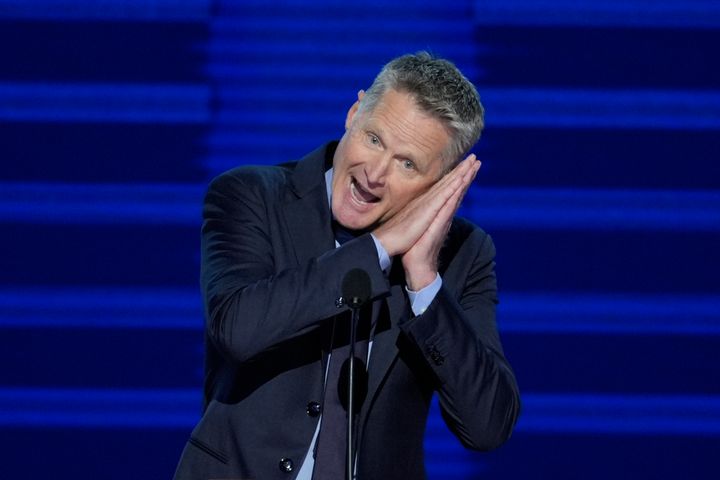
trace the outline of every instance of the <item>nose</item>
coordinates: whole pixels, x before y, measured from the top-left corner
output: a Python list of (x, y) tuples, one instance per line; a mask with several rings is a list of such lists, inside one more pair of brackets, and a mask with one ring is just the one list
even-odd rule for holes
[(386, 175), (387, 175), (391, 159), (389, 155), (380, 155), (366, 163), (364, 170), (369, 187), (384, 186)]

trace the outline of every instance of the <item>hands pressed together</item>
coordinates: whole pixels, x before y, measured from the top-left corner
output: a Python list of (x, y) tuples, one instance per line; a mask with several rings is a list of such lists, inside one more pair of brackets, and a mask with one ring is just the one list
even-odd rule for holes
[(481, 163), (473, 153), (462, 161), (433, 185), (430, 189), (409, 203), (397, 214), (377, 228), (373, 233), (391, 257), (400, 254), (405, 272), (407, 286), (410, 290), (419, 291), (435, 280), (438, 269), (438, 256), (455, 214), (466, 192), (480, 168)]

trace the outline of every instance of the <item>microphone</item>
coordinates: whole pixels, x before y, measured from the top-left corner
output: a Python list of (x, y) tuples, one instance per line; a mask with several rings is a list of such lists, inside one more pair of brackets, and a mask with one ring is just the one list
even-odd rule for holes
[(342, 281), (341, 293), (347, 305), (352, 309), (358, 309), (370, 299), (371, 291), (371, 281), (369, 275), (365, 270), (358, 268), (354, 268), (345, 275)]
[(371, 298), (371, 281), (367, 272), (359, 268), (354, 268), (345, 275), (342, 281), (341, 291), (346, 304), (352, 309), (350, 332), (350, 350), (347, 363), (348, 369), (347, 402), (348, 423), (347, 430), (347, 442), (346, 479), (350, 480), (354, 478), (355, 453), (353, 444), (354, 440), (355, 378), (355, 339), (360, 308)]

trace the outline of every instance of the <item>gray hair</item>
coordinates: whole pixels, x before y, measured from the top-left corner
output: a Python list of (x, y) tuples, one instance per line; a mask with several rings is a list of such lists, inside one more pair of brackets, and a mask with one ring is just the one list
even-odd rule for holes
[(437, 58), (424, 51), (413, 54), (407, 54), (394, 59), (385, 65), (365, 94), (360, 104), (360, 111), (371, 112), (385, 93), (390, 90), (405, 92), (411, 95), (420, 109), (441, 121), (450, 132), (452, 140), (444, 155), (446, 167), (452, 167), (477, 143), (484, 125), (484, 110), (475, 86), (448, 60)]

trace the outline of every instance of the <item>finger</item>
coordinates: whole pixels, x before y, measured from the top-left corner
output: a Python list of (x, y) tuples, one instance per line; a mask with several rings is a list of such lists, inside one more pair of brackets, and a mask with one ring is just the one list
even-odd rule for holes
[(444, 240), (449, 230), (456, 209), (455, 207), (456, 201), (455, 197), (459, 195), (459, 191), (443, 205), (443, 207), (437, 214), (424, 233), (420, 240), (421, 241), (429, 242), (428, 245), (436, 244), (437, 250)]
[(480, 163), (475, 154), (470, 154), (454, 169), (452, 173), (460, 177), (462, 182), (463, 186), (468, 183), (471, 182), (477, 172)]
[(472, 169), (468, 172), (464, 178), (464, 187), (466, 191), (472, 184), (478, 173), (482, 165), (482, 161), (476, 160), (473, 165)]
[(459, 206), (481, 165), (472, 154), (466, 158), (471, 165), (463, 178), (462, 185), (458, 188), (452, 191), (440, 208), (432, 214), (431, 220), (424, 231), (422, 236), (418, 240), (415, 246), (424, 245), (424, 248), (433, 248), (429, 246), (436, 243), (437, 249), (446, 236), (452, 223), (452, 220)]
[(474, 164), (477, 160), (475, 154), (471, 153), (464, 159), (455, 166), (448, 174), (450, 176), (455, 175), (459, 176), (463, 176), (468, 172), (472, 170)]
[(440, 210), (449, 204), (449, 219), (455, 213), (461, 201), (476, 175), (480, 167), (480, 162), (476, 160), (475, 156), (472, 154), (466, 158), (467, 166), (466, 164), (467, 171), (464, 172), (462, 177), (458, 177), (454, 180), (442, 186), (439, 191), (428, 192), (428, 196), (422, 200), (423, 204), (426, 208), (431, 205), (432, 215), (434, 217), (440, 214)]
[(461, 194), (456, 198), (458, 207), (462, 200), (472, 184), (481, 166), (481, 161), (475, 161), (473, 165), (471, 170), (466, 173), (463, 179), (463, 184), (461, 189)]
[(466, 177), (473, 174), (473, 166), (469, 161), (459, 169), (457, 168), (434, 184), (431, 188), (412, 202), (416, 205), (422, 205), (424, 210), (431, 209), (438, 209), (459, 189), (464, 189), (464, 184), (468, 181)]
[(451, 217), (456, 214), (474, 179), (476, 174), (479, 169), (479, 165), (476, 165), (472, 174), (467, 177), (467, 181), (462, 188), (457, 191), (455, 195), (452, 196), (448, 203), (452, 204), (452, 211), (450, 214)]
[(455, 215), (463, 199), (469, 188), (469, 183), (462, 188), (456, 191), (454, 195), (449, 199), (448, 204), (448, 209), (450, 210), (449, 215), (451, 217)]
[(469, 175), (475, 175), (473, 173), (474, 166), (477, 161), (475, 155), (471, 153), (462, 161), (433, 185), (425, 194), (429, 197), (434, 197), (444, 190), (451, 192), (463, 187), (463, 184), (467, 181), (466, 177)]
[(448, 184), (453, 182), (457, 177), (463, 177), (466, 173), (472, 169), (472, 165), (476, 158), (474, 154), (470, 154), (441, 177), (434, 186), (437, 189), (442, 188)]
[(433, 219), (433, 224), (437, 225), (450, 224), (464, 195), (465, 189), (460, 187), (459, 189), (455, 190), (439, 210), (438, 210)]

